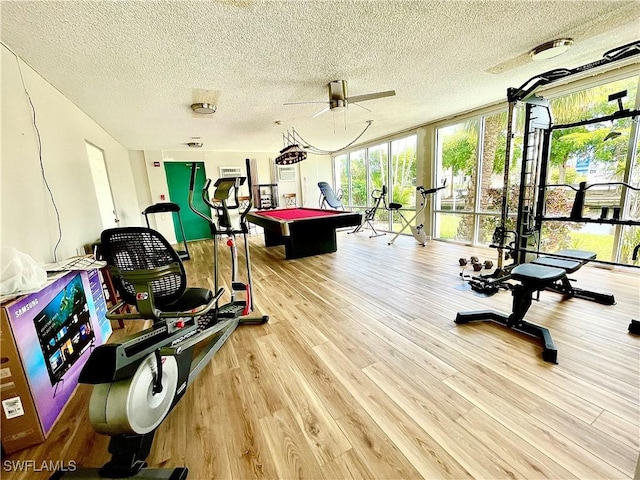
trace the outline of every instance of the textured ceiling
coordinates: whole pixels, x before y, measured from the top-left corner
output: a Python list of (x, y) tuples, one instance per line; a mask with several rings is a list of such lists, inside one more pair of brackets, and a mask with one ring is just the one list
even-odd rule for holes
[[(579, 66), (600, 58), (605, 51), (640, 38), (640, 1), (523, 0), (445, 1), (272, 1), (248, 0), (200, 1), (1, 1), (1, 40), (128, 149), (182, 149), (192, 137), (201, 137), (205, 150), (276, 151), (283, 147), (282, 134), (292, 128), (318, 148), (333, 150), (352, 140), (371, 118), (373, 123), (361, 142), (504, 99), (507, 87), (519, 86), (531, 76), (554, 68)], [(397, 96), (362, 103), (372, 112), (352, 106), (344, 114), (331, 112), (311, 119), (324, 105), (316, 104), (285, 106), (286, 102), (327, 100), (326, 83), (338, 79), (348, 80), (350, 96), (395, 88)], [(575, 39), (574, 48), (560, 57), (542, 62), (530, 62), (526, 53), (540, 43), (567, 36)], [(217, 113), (205, 118), (195, 116), (188, 106), (195, 100), (205, 100), (216, 97)]]

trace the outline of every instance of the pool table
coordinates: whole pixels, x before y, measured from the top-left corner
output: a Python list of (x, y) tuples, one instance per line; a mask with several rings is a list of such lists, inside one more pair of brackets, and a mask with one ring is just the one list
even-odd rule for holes
[(330, 210), (307, 208), (285, 208), (281, 209), (252, 211), (247, 214), (247, 221), (263, 227), (266, 247), (284, 245), (286, 259), (291, 259), (333, 252), (337, 251), (336, 228), (360, 225), (362, 218), (361, 213), (336, 210)]

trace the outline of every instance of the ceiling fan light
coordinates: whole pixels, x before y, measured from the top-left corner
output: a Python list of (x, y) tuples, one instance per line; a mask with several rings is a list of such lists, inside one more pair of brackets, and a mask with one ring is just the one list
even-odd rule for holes
[(208, 103), (194, 103), (191, 105), (191, 109), (196, 113), (201, 114), (212, 114), (216, 112), (216, 106), (212, 104)]
[(573, 39), (569, 38), (562, 38), (560, 39), (552, 40), (536, 47), (529, 52), (532, 59), (536, 61), (550, 59), (565, 53), (573, 44)]

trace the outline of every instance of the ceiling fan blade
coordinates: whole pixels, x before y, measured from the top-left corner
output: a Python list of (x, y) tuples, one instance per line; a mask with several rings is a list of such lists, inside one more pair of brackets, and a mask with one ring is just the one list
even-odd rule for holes
[(311, 118), (314, 118), (319, 116), (330, 110), (330, 106), (328, 106), (326, 107), (320, 111), (314, 114)]
[(395, 90), (390, 90), (388, 91), (378, 92), (374, 93), (359, 95), (346, 98), (350, 103), (366, 101), (374, 99), (382, 98), (391, 96), (395, 96), (396, 94)]
[(349, 103), (349, 105), (354, 105), (359, 107), (370, 112), (372, 111), (368, 108), (363, 106), (356, 103)]
[(290, 105), (309, 104), (326, 104), (330, 102), (324, 101), (305, 101), (301, 102), (287, 102), (282, 105)]

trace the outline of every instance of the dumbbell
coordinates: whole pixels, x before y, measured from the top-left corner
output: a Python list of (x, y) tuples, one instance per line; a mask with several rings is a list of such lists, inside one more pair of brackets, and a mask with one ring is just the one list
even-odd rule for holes
[(478, 262), (477, 263), (473, 263), (473, 267), (474, 271), (478, 271), (482, 270), (483, 266), (486, 269), (491, 269), (493, 266), (493, 262), (489, 260), (487, 260), (482, 263)]
[(473, 270), (476, 271), (476, 272), (481, 270), (482, 269), (482, 265), (479, 261), (478, 257), (474, 256), (471, 256), (469, 260), (471, 263)]
[(459, 258), (459, 262), (460, 266), (466, 266), (469, 262), (470, 261), (472, 265), (475, 264), (479, 263), (479, 261), (478, 257), (474, 256), (471, 256), (469, 261), (463, 257)]
[[(479, 271), (482, 269), (482, 265), (479, 261), (478, 257), (474, 256), (471, 256), (469, 260), (471, 264), (474, 271)], [(466, 259), (462, 258), (459, 261), (461, 266), (466, 266), (468, 262)]]

